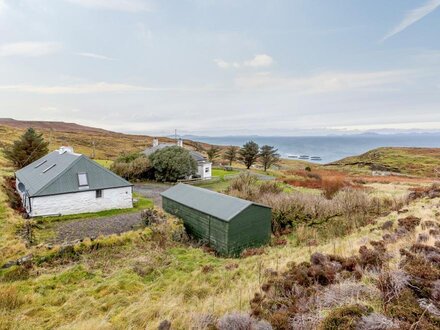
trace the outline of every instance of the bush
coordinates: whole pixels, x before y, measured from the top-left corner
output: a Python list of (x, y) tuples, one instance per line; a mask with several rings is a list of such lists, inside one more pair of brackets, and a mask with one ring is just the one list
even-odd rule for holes
[(253, 318), (247, 314), (241, 313), (234, 313), (230, 314), (227, 314), (223, 316), (218, 320), (217, 325), (217, 330), (271, 330), (272, 326), (267, 322), (263, 320), (260, 321)]
[(345, 183), (343, 179), (339, 178), (335, 177), (337, 178), (327, 178), (322, 180), (322, 188), (324, 196), (328, 199), (330, 199), (334, 197), (339, 191), (343, 189), (346, 184)]
[(152, 154), (149, 157), (154, 174), (156, 180), (164, 182), (175, 182), (180, 179), (185, 179), (197, 173), (197, 164), (190, 154), (188, 150), (177, 146), (170, 146), (156, 151)]
[(321, 323), (319, 327), (320, 330), (347, 330), (356, 329), (356, 326), (360, 319), (367, 313), (368, 309), (363, 306), (357, 305), (349, 305), (347, 306), (341, 307), (333, 310), (327, 315)]
[(3, 189), (7, 196), (8, 203), (11, 208), (18, 211), (19, 212), (25, 212), (25, 209), (23, 208), (22, 201), (16, 190), (16, 181), (14, 177), (6, 177), (2, 185)]
[(381, 314), (376, 313), (372, 313), (372, 314), (365, 316), (362, 317), (356, 328), (358, 330), (385, 330), (398, 328), (398, 325), (391, 319)]
[(113, 163), (110, 169), (115, 173), (120, 176), (128, 180), (137, 180), (150, 178), (152, 176), (150, 163), (149, 159), (145, 156), (141, 154), (129, 154), (127, 155), (123, 154)]

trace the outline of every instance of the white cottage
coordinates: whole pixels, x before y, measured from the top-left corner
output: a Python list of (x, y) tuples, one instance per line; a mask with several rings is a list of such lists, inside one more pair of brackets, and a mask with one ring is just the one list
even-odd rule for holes
[(83, 155), (74, 153), (71, 147), (63, 147), (58, 150), (54, 151), (16, 172), (16, 188), (30, 217), (40, 216), (76, 214), (114, 209), (133, 208), (132, 191), (132, 184)]
[[(201, 153), (192, 150), (188, 150), (190, 154), (197, 164), (197, 176), (203, 179), (211, 179), (212, 175), (212, 163), (207, 160)], [(160, 143), (156, 137), (153, 141), (152, 147), (145, 150), (143, 153), (148, 156), (158, 150), (168, 147), (175, 146), (175, 144), (169, 143)], [(184, 148), (183, 147), (183, 140), (178, 138), (177, 142), (177, 146)]]

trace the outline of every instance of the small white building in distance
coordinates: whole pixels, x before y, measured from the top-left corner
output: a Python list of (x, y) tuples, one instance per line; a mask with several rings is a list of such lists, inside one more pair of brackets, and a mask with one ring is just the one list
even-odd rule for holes
[(113, 209), (133, 208), (132, 191), (132, 184), (83, 155), (75, 153), (71, 147), (61, 147), (60, 149), (52, 152), (16, 172), (16, 189), (28, 214), (32, 217), (37, 216), (62, 215), (95, 212)]
[[(197, 177), (204, 179), (211, 179), (212, 175), (212, 163), (207, 160), (201, 153), (192, 150), (188, 150), (190, 154), (197, 164)], [(176, 145), (183, 148), (183, 140), (178, 138), (176, 144), (168, 143), (159, 143), (158, 138), (153, 139), (152, 147), (145, 149), (143, 153), (148, 156), (158, 150), (168, 147), (174, 146)]]

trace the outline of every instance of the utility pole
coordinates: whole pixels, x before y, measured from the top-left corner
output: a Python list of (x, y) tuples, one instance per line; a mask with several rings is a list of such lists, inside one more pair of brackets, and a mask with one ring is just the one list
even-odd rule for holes
[(92, 140), (92, 157), (90, 158), (94, 159), (96, 155), (95, 140)]

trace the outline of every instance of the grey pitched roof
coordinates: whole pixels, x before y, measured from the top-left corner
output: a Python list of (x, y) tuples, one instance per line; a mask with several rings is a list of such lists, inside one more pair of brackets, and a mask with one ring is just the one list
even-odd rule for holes
[[(57, 151), (54, 151), (16, 172), (16, 176), (19, 181), (24, 184), (26, 190), (30, 197), (59, 194), (89, 190), (104, 189), (130, 186), (130, 183), (83, 155), (69, 152), (65, 152), (61, 154)], [(88, 187), (80, 189), (78, 179), (78, 173), (87, 173), (88, 183)]]
[[(149, 148), (143, 151), (143, 155), (144, 154), (148, 156), (155, 152), (155, 151), (163, 149), (167, 147), (177, 146), (175, 144), (167, 143), (161, 143), (156, 146)], [(200, 153), (196, 151), (190, 150), (189, 151), (189, 152), (193, 159), (197, 162), (205, 162), (207, 161), (205, 157)]]
[(149, 148), (143, 151), (144, 154), (148, 156), (155, 152), (155, 151), (163, 149), (167, 147), (176, 146), (176, 144), (166, 143), (161, 143), (156, 146)]
[(230, 221), (238, 214), (251, 205), (257, 205), (268, 208), (269, 207), (245, 200), (222, 194), (209, 190), (180, 183), (170, 188), (161, 194), (162, 196), (199, 211), (208, 214), (225, 221)]

